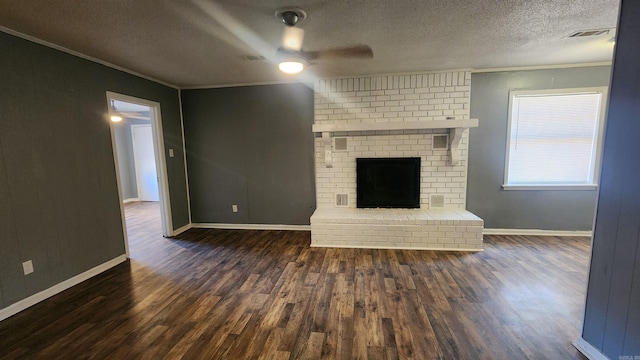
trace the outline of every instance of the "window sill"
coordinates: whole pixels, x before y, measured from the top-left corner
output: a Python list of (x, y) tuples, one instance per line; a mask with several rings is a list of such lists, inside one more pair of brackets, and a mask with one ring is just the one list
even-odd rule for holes
[(503, 190), (536, 190), (553, 191), (558, 190), (562, 191), (581, 190), (597, 190), (597, 184), (571, 185), (538, 185), (540, 184), (532, 185), (510, 185), (504, 184), (502, 186)]

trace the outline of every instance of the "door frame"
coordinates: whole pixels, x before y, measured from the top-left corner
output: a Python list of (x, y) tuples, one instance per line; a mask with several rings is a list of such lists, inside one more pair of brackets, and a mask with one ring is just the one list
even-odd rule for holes
[(150, 116), (157, 176), (158, 176), (159, 201), (162, 226), (162, 236), (169, 237), (172, 233), (172, 223), (167, 171), (162, 124), (160, 107), (160, 103), (153, 101), (108, 91), (106, 93), (107, 108), (109, 114), (108, 119), (110, 127), (111, 138), (114, 160), (122, 225), (125, 244), (126, 256), (130, 257), (124, 209), (122, 187), (119, 171), (115, 136), (114, 125), (110, 118), (112, 114), (111, 107), (111, 100), (117, 100), (147, 106), (151, 109)]

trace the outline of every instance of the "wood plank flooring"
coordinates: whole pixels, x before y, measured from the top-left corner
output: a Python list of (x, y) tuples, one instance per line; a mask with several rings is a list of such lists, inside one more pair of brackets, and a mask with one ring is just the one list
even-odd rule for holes
[(157, 204), (137, 203), (126, 206), (132, 260), (0, 322), (0, 359), (557, 359), (585, 359), (569, 344), (580, 335), (590, 243), (588, 238), (560, 237), (485, 236), (485, 252), (475, 253), (420, 251), (310, 248), (310, 233), (292, 231), (246, 231), (193, 229), (173, 239), (161, 238)]

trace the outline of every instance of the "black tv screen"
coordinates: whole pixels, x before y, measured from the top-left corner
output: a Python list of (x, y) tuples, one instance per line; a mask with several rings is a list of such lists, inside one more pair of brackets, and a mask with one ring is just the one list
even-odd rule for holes
[(357, 208), (420, 208), (420, 157), (413, 158), (356, 158), (357, 194)]

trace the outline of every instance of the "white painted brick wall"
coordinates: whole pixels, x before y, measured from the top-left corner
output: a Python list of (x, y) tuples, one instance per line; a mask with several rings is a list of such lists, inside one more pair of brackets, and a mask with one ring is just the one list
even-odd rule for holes
[[(446, 120), (449, 116), (458, 119), (469, 119), (471, 72), (442, 72), (425, 74), (382, 76), (318, 80), (315, 85), (315, 123), (320, 125), (337, 124), (358, 124), (413, 121), (429, 121)], [(347, 151), (333, 152), (333, 167), (327, 168), (324, 164), (324, 146), (318, 136), (315, 141), (317, 208), (335, 208), (335, 194), (349, 194), (349, 207), (356, 208), (356, 157), (421, 157), (421, 208), (428, 208), (430, 194), (445, 194), (445, 207), (463, 209), (466, 205), (466, 191), (468, 131), (464, 131), (460, 146), (460, 163), (454, 167), (449, 164), (448, 150), (431, 150), (433, 133), (445, 133), (447, 130), (403, 130), (399, 131), (368, 131), (356, 133), (336, 133), (332, 135), (347, 137)]]
[(331, 124), (337, 121), (361, 124), (366, 123), (435, 120), (444, 120), (451, 115), (458, 119), (468, 119), (470, 102), (470, 72), (444, 72), (440, 73), (405, 75), (383, 76), (337, 79), (326, 79), (318, 80), (315, 85), (315, 124)]

